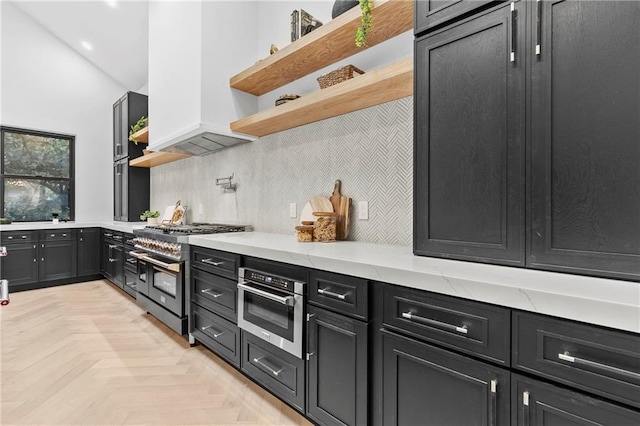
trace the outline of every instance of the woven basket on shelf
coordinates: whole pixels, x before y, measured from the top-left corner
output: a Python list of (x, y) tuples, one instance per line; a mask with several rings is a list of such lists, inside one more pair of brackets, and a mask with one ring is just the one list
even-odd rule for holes
[(354, 77), (353, 73), (364, 74), (365, 72), (354, 66), (350, 64), (343, 67), (337, 69), (325, 75), (318, 77), (317, 80), (319, 84), (321, 89), (323, 89), (342, 82), (350, 79)]

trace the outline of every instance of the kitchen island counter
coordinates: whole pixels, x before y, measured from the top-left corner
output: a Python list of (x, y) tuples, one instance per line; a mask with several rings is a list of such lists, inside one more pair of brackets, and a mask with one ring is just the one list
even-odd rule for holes
[(640, 283), (560, 273), (425, 257), (414, 256), (411, 247), (348, 241), (328, 243), (298, 243), (294, 235), (287, 235), (256, 232), (191, 236), (188, 241), (193, 245), (333, 272), (499, 305), (638, 333), (640, 329)]

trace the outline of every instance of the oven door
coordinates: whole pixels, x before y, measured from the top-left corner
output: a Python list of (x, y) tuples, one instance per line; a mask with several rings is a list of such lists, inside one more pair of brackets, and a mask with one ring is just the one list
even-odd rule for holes
[(140, 266), (138, 270), (138, 280), (141, 284), (139, 291), (148, 290), (147, 296), (152, 300), (180, 317), (184, 316), (184, 262), (170, 263), (165, 262), (162, 258), (143, 252), (137, 252), (133, 251), (129, 253), (138, 259)]
[(300, 358), (302, 357), (302, 342), (303, 314), (304, 308), (302, 295), (291, 294), (264, 287), (249, 281), (238, 282), (238, 327)]

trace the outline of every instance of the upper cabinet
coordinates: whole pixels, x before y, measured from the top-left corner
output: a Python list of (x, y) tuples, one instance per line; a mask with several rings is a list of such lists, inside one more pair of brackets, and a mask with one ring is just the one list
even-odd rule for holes
[(491, 3), (496, 3), (496, 0), (415, 0), (415, 22), (414, 33), (418, 34), (435, 27), (455, 18), (474, 11)]
[(214, 2), (200, 0), (185, 2), (149, 2), (149, 117), (153, 126), (149, 146), (150, 150), (157, 151), (170, 149), (190, 154), (205, 153), (237, 143), (250, 141), (255, 139), (245, 135), (234, 134), (229, 128), (229, 123), (239, 118), (257, 111), (257, 100), (254, 96), (239, 92), (234, 93), (228, 84), (229, 77), (238, 69), (242, 69), (256, 61), (258, 16), (255, 2), (234, 1)]
[(127, 157), (134, 158), (141, 156), (143, 146), (129, 141), (129, 129), (142, 117), (148, 115), (147, 102), (147, 96), (133, 92), (127, 92), (117, 101), (113, 104), (113, 161), (117, 161)]
[(511, 265), (640, 281), (640, 160), (638, 119), (640, 110), (640, 2), (550, 1), (531, 2), (517, 1), (498, 5), (416, 39), (415, 154), (415, 185), (414, 250), (415, 254)]

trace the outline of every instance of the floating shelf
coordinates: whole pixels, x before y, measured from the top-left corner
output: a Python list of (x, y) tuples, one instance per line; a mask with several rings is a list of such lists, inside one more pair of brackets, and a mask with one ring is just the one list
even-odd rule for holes
[(281, 105), (271, 109), (257, 113), (231, 123), (231, 130), (259, 137), (372, 106), (404, 97), (413, 95), (413, 58), (407, 58), (391, 65), (373, 71)]
[(148, 143), (148, 137), (149, 127), (147, 126), (129, 136), (137, 140), (138, 143)]
[(133, 167), (149, 168), (161, 165), (167, 163), (184, 159), (190, 157), (189, 155), (169, 152), (158, 151), (130, 160), (129, 165)]
[[(357, 53), (364, 49), (355, 46), (355, 33), (361, 21), (361, 9), (357, 6), (315, 30), (231, 78), (230, 87), (259, 96)], [(374, 32), (368, 35), (367, 43), (370, 47), (400, 34), (413, 28), (414, 1), (400, 0), (374, 0), (372, 14)]]

